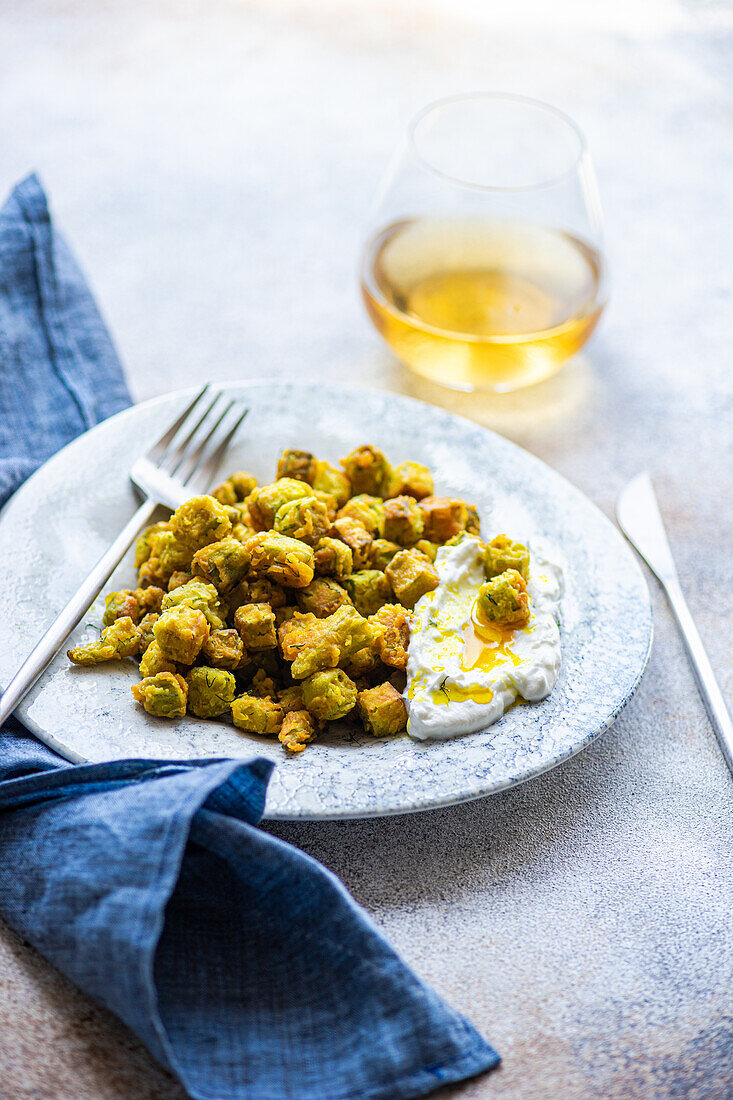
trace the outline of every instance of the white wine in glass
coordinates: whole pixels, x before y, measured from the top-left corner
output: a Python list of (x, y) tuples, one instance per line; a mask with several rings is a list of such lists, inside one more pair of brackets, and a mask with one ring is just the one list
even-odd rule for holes
[(458, 389), (512, 390), (550, 376), (588, 340), (605, 304), (605, 276), (600, 244), (601, 218), (595, 183), (582, 136), (570, 119), (547, 106), (514, 96), (470, 95), (439, 102), (423, 111), (410, 127), (407, 143), (377, 205), (373, 232), (363, 256), (362, 289), (367, 310), (379, 332), (407, 365), (430, 380)]

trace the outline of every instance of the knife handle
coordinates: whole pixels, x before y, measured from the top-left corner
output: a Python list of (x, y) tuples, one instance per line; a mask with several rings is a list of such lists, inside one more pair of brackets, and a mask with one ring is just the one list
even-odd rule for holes
[(733, 774), (733, 724), (717, 679), (708, 657), (706, 650), (678, 581), (668, 577), (663, 582), (671, 606), (681, 632), (686, 651), (708, 714), (716, 734), (729, 769)]

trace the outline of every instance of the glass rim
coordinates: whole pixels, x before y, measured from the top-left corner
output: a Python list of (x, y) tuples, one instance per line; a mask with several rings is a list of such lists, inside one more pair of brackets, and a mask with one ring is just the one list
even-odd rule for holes
[[(512, 193), (539, 190), (557, 185), (578, 171), (588, 151), (587, 142), (584, 133), (572, 117), (553, 105), (532, 97), (516, 93), (479, 91), (459, 93), (434, 100), (424, 106), (410, 119), (407, 128), (408, 144), (413, 157), (432, 175), (451, 184), (476, 191)], [(505, 101), (522, 104), (548, 113), (567, 125), (573, 132), (578, 142), (578, 151), (571, 165), (558, 174), (534, 183), (512, 186), (479, 183), (456, 176), (435, 166), (419, 150), (416, 135), (417, 128), (428, 115), (437, 109), (453, 103), (469, 100)]]

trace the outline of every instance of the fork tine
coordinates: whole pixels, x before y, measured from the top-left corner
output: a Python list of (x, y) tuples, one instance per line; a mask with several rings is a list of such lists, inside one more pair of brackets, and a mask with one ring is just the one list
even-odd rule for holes
[(214, 410), (222, 395), (220, 390), (208, 405), (186, 436), (167, 457), (167, 473), (171, 476), (175, 475), (181, 468), (188, 456), (189, 449), (202, 426)]
[(179, 416), (158, 441), (148, 450), (148, 456), (151, 461), (162, 461), (166, 456), (171, 443), (178, 432), (211, 385), (207, 382), (200, 390)]
[(199, 466), (210, 442), (224, 419), (236, 402), (231, 399), (222, 412), (208, 430), (194, 451), (190, 454), (184, 454), (175, 471), (178, 479), (182, 484), (186, 484), (192, 474)]
[(188, 475), (184, 484), (188, 483), (195, 475), (199, 475), (198, 480), (205, 487), (211, 482), (233, 438), (249, 412), (249, 408), (244, 408), (232, 427), (216, 448), (207, 457), (202, 455), (200, 460)]

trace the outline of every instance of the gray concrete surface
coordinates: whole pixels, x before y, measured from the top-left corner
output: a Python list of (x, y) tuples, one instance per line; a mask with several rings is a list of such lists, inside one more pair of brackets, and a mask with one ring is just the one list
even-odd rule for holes
[[(645, 465), (654, 476), (683, 579), (728, 699), (733, 699), (733, 592), (729, 581), (733, 532), (733, 378), (730, 343), (733, 126), (731, 88), (733, 11), (727, 3), (656, 0), (611, 4), (522, 0), (507, 6), (471, 0), (131, 0), (120, 2), (5, 0), (0, 9), (0, 186), (37, 167), (105, 309), (139, 400), (208, 375), (218, 379), (303, 374), (328, 382), (345, 377), (442, 403), (506, 434), (559, 469), (609, 513), (622, 483)], [(445, 1095), (515, 1100), (677, 1098), (724, 1100), (733, 1096), (731, 893), (733, 885), (733, 789), (697, 696), (667, 609), (652, 583), (658, 634), (643, 688), (610, 733), (573, 761), (524, 787), (483, 802), (414, 817), (354, 824), (278, 825), (273, 831), (317, 856), (339, 875), (417, 970), (491, 1038), (505, 1058), (502, 1070)], [(466, 399), (412, 381), (382, 347), (361, 311), (354, 274), (369, 201), (408, 115), (436, 95), (475, 88), (507, 89), (546, 97), (579, 118), (594, 152), (605, 206), (613, 281), (611, 306), (588, 353), (552, 382), (507, 400)], [(75, 990), (8, 929), (0, 930), (0, 1100), (178, 1100), (182, 1092), (123, 1027)]]

